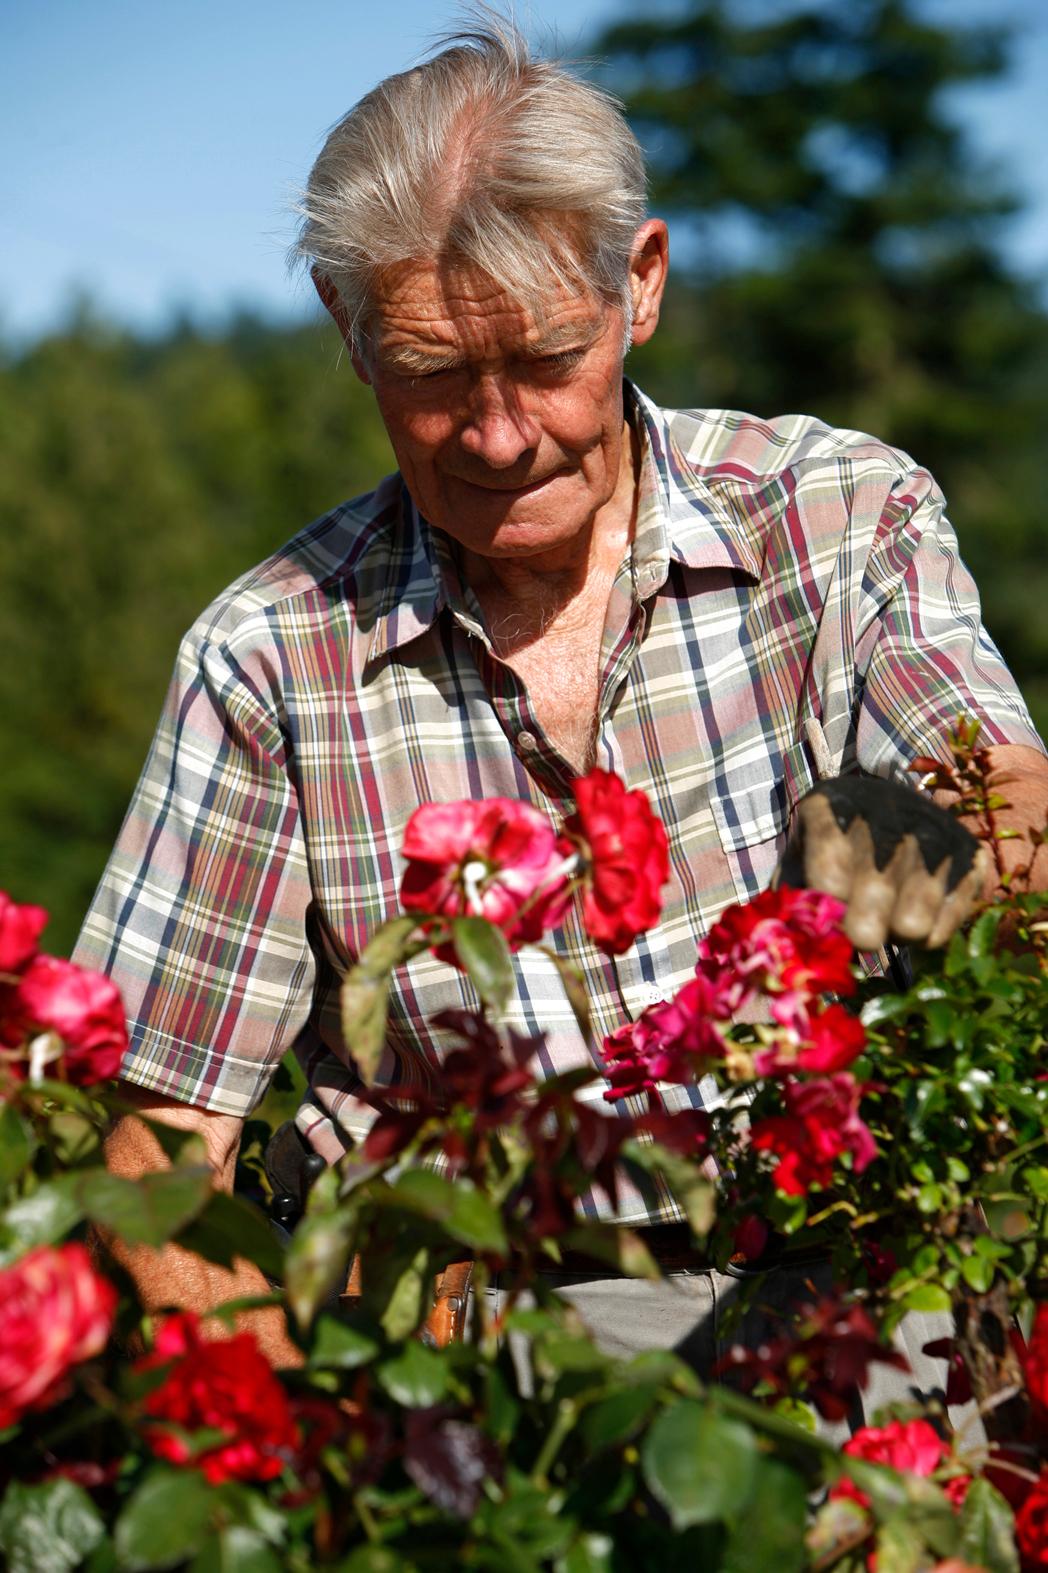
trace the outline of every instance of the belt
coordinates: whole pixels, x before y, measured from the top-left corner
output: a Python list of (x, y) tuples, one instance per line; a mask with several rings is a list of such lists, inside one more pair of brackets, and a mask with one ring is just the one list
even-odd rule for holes
[[(634, 1232), (646, 1247), (654, 1261), (663, 1271), (696, 1272), (719, 1270), (739, 1278), (761, 1275), (780, 1266), (812, 1265), (829, 1259), (825, 1246), (789, 1247), (783, 1237), (771, 1234), (759, 1257), (748, 1260), (741, 1252), (735, 1253), (723, 1267), (705, 1250), (695, 1244), (689, 1227), (685, 1222), (638, 1226)], [(619, 1276), (615, 1271), (586, 1253), (575, 1249), (562, 1249), (560, 1263), (546, 1270), (606, 1277)]]

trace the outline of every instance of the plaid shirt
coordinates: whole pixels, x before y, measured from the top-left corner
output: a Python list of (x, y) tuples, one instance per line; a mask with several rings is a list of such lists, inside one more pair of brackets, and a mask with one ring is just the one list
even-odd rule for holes
[[(531, 801), (554, 820), (569, 806), (571, 770), (545, 737), (521, 680), (492, 654), (479, 604), (459, 578), (450, 542), (420, 517), (398, 474), (370, 494), (333, 510), (220, 597), (188, 633), (145, 770), (81, 936), (76, 959), (113, 975), (124, 995), (133, 1043), (122, 1076), (174, 1099), (243, 1117), (260, 1099), (283, 1053), (294, 1044), (311, 1084), (298, 1124), (329, 1160), (371, 1123), (339, 1027), (339, 982), (371, 933), (398, 908), (403, 827), (420, 803), (499, 795)], [(1041, 746), (1018, 692), (980, 621), (978, 602), (931, 475), (879, 441), (795, 415), (771, 421), (720, 411), (663, 412), (626, 385), (642, 450), (636, 534), (613, 587), (603, 636), (596, 762), (646, 792), (668, 829), (672, 868), (661, 923), (618, 959), (599, 955), (571, 913), (553, 942), (586, 973), (598, 1039), (681, 985), (694, 971), (696, 944), (725, 906), (764, 889), (778, 859), (793, 804), (815, 781), (802, 723), (818, 718), (840, 769), (899, 776), (916, 753), (937, 753), (961, 710), (982, 717), (987, 741)], [(476, 1004), (469, 984), (450, 966), (424, 955), (394, 978), (383, 1081), (394, 1084), (408, 1064), (438, 1066), (444, 1044), (427, 1022), (442, 1008)], [(545, 1075), (589, 1060), (551, 961), (527, 951), (518, 956), (509, 1023), (544, 1040), (537, 1056)], [(665, 1198), (630, 1200), (625, 1213), (639, 1222), (675, 1216)], [(708, 1088), (671, 1090), (678, 1103), (710, 1094)]]

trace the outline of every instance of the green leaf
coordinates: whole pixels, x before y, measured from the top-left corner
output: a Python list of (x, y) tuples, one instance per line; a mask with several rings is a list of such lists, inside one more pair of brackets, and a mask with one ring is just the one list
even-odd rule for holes
[(709, 1406), (683, 1400), (660, 1414), (649, 1431), (642, 1450), (642, 1467), (647, 1484), (668, 1513), (676, 1529), (733, 1518), (749, 1499), (754, 1483), (757, 1458), (756, 1438), (746, 1426), (717, 1414)]
[(380, 1346), (377, 1339), (345, 1320), (328, 1314), (321, 1314), (317, 1321), (315, 1335), (309, 1361), (310, 1367), (349, 1370), (368, 1363), (378, 1354)]
[(308, 1328), (319, 1308), (329, 1296), (343, 1287), (346, 1282), (349, 1258), (352, 1246), (352, 1220), (345, 1215), (327, 1212), (307, 1215), (295, 1229), (284, 1262), (284, 1283), (286, 1298), (299, 1328)]
[(555, 1563), (555, 1573), (613, 1573), (615, 1546), (613, 1539), (606, 1534), (588, 1533), (579, 1537)]
[(766, 1208), (768, 1220), (779, 1232), (789, 1236), (803, 1228), (807, 1220), (808, 1200), (806, 1196), (790, 1196), (777, 1192), (769, 1201)]
[(31, 1486), (16, 1480), (9, 1485), (0, 1508), (0, 1547), (8, 1573), (71, 1573), (104, 1538), (105, 1528), (102, 1518), (88, 1495), (81, 1487), (66, 1479), (58, 1479)]
[(285, 1565), (259, 1532), (245, 1525), (234, 1524), (207, 1538), (189, 1567), (189, 1573), (281, 1573)]
[(194, 1554), (206, 1535), (216, 1495), (202, 1475), (191, 1469), (180, 1470), (158, 1467), (147, 1474), (126, 1505), (117, 1522), (115, 1536), (119, 1565), (129, 1573), (173, 1567)]
[(37, 1245), (58, 1243), (82, 1220), (83, 1209), (76, 1194), (77, 1175), (65, 1175), (40, 1186), (29, 1195), (11, 1204), (0, 1217), (0, 1229), (12, 1244), (3, 1250), (2, 1262), (6, 1264)]
[(806, 1486), (799, 1474), (774, 1460), (762, 1460), (757, 1467), (753, 1492), (746, 1505), (745, 1515), (732, 1526), (721, 1567), (724, 1573), (788, 1573), (808, 1565), (804, 1536), (807, 1512)]
[(390, 978), (393, 969), (422, 948), (410, 939), (418, 927), (418, 919), (403, 914), (383, 924), (364, 948), (356, 965), (347, 974), (341, 986), (341, 1021), (344, 1040), (349, 1047), (362, 1080), (369, 1086), (373, 1084), (384, 1048)]
[(35, 1138), (30, 1128), (11, 1104), (0, 1102), (0, 1186), (6, 1187), (19, 1178), (28, 1166), (35, 1146)]
[(976, 919), (968, 932), (967, 938), (969, 955), (974, 958), (978, 958), (992, 955), (996, 939), (997, 930), (1003, 917), (1003, 909), (990, 908)]
[(654, 1385), (643, 1384), (632, 1387), (620, 1387), (587, 1407), (581, 1418), (580, 1431), (589, 1451), (595, 1453), (608, 1448), (614, 1448), (628, 1440), (643, 1424), (657, 1401), (659, 1389)]
[(592, 1035), (592, 1024), (588, 990), (582, 972), (566, 957), (549, 946), (543, 946), (543, 952), (556, 968), (569, 1003), (584, 1041), (589, 1043)]
[(902, 1299), (902, 1306), (905, 1310), (942, 1312), (950, 1310), (952, 1304), (950, 1294), (939, 1284), (922, 1284), (914, 1287)]
[(213, 1190), (204, 1209), (179, 1235), (179, 1245), (219, 1265), (230, 1267), (238, 1256), (247, 1258), (274, 1281), (281, 1281), (284, 1275), (285, 1253), (264, 1213), (241, 1196)]
[(339, 1573), (403, 1573), (412, 1566), (387, 1547), (374, 1544), (366, 1544), (357, 1547), (339, 1567)]
[(123, 1179), (102, 1170), (93, 1170), (82, 1176), (77, 1190), (84, 1213), (95, 1223), (114, 1233), (125, 1242), (158, 1248), (176, 1236), (181, 1228), (204, 1208), (213, 1191), (211, 1170), (205, 1166), (188, 1166), (143, 1174), (136, 1180)]
[(976, 1477), (968, 1491), (960, 1515), (961, 1540), (958, 1554), (961, 1560), (985, 1569), (990, 1573), (1018, 1573), (1019, 1560), (1016, 1548), (1012, 1511), (1003, 1496), (985, 1479)]
[(918, 1573), (928, 1565), (922, 1538), (916, 1527), (902, 1518), (896, 1517), (879, 1526), (876, 1538), (876, 1565), (879, 1573)]
[(459, 960), (477, 991), (482, 1002), (498, 1014), (504, 1010), (513, 988), (513, 966), (508, 944), (502, 931), (486, 919), (477, 917), (457, 917), (451, 923), (452, 942)]
[(961, 1263), (961, 1274), (966, 1283), (977, 1293), (982, 1294), (987, 1292), (991, 1287), (996, 1271), (995, 1264), (992, 1260), (981, 1254), (974, 1254), (963, 1259)]
[(447, 1388), (449, 1376), (448, 1363), (444, 1356), (416, 1341), (409, 1341), (397, 1355), (381, 1363), (376, 1370), (378, 1382), (395, 1402), (407, 1408), (429, 1408), (439, 1402)]
[[(422, 1247), (401, 1270), (393, 1283), (387, 1299), (379, 1314), (380, 1324), (388, 1339), (395, 1342), (409, 1337), (420, 1324), (426, 1309), (431, 1286), (428, 1270), (430, 1263), (429, 1251)], [(365, 1291), (369, 1288), (365, 1280)]]
[(412, 1169), (402, 1175), (390, 1189), (388, 1200), (393, 1204), (406, 1206), (418, 1215), (440, 1224), (447, 1234), (474, 1250), (503, 1252), (507, 1245), (502, 1219), (493, 1203), (469, 1180), (461, 1179), (454, 1182), (428, 1169)]

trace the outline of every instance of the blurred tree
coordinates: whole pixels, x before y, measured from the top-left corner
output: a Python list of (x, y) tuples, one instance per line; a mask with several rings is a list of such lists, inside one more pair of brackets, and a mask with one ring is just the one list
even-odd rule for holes
[(798, 410), (873, 433), (914, 453), (944, 484), (964, 552), (982, 587), (988, 621), (1046, 730), (1048, 723), (1048, 620), (1036, 612), (1048, 598), (1040, 446), (1048, 415), (1048, 321), (1032, 287), (1014, 278), (1001, 256), (1001, 227), (1018, 202), (996, 171), (980, 166), (947, 109), (947, 88), (998, 76), (1007, 67), (1009, 39), (1002, 29), (935, 25), (912, 0), (690, 1), (671, 10), (609, 27), (594, 43), (604, 81), (621, 94), (649, 156), (655, 210), (674, 220), (674, 282), (660, 334), (631, 360), (631, 372), (663, 402), (747, 409), (765, 415)]
[(4, 590), (0, 618), (0, 888), (53, 909), (48, 948), (66, 949), (73, 939), (143, 763), (182, 632), (213, 596), (318, 514), (374, 484), (394, 463), (370, 396), (338, 357), (334, 331), (272, 329), (245, 317), (216, 339), (183, 326), (150, 343), (115, 332), (84, 312), (66, 330), (0, 365), (0, 561)]

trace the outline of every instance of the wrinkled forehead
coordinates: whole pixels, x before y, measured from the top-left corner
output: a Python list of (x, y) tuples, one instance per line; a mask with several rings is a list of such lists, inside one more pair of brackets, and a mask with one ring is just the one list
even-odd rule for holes
[(592, 293), (573, 291), (553, 278), (540, 297), (522, 299), (475, 265), (441, 259), (411, 260), (389, 265), (378, 273), (369, 294), (369, 308), (365, 331), (370, 345), (379, 355), (405, 346), (474, 355), (504, 353), (507, 349), (550, 352), (581, 341), (591, 342), (600, 335), (614, 309)]

